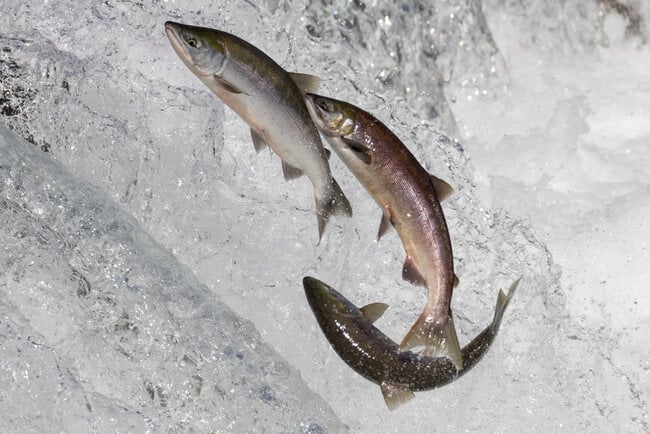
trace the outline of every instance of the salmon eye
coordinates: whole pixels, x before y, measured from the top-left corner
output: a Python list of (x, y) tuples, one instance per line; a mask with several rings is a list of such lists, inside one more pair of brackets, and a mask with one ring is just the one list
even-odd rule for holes
[(187, 41), (188, 45), (189, 45), (194, 48), (198, 48), (199, 47), (199, 43), (196, 39), (192, 38), (189, 38)]
[(318, 107), (322, 110), (326, 112), (330, 112), (330, 108), (327, 102), (323, 101), (321, 101), (318, 103)]

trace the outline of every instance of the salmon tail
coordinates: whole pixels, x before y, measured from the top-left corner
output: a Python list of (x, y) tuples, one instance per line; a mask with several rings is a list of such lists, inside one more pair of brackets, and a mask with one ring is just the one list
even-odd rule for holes
[(327, 192), (322, 199), (316, 198), (316, 207), (318, 223), (319, 239), (319, 243), (327, 223), (331, 215), (339, 215), (352, 216), (352, 209), (350, 204), (337, 182), (332, 178), (331, 188)]
[(409, 331), (400, 344), (400, 350), (405, 351), (418, 346), (424, 346), (423, 355), (431, 357), (440, 356), (449, 358), (454, 364), (458, 370), (461, 370), (463, 362), (462, 355), (451, 313), (445, 318), (439, 320), (427, 315), (426, 310), (418, 319)]
[(490, 326), (493, 334), (496, 334), (500, 326), (503, 315), (504, 312), (514, 294), (517, 287), (521, 279), (521, 277), (512, 283), (510, 287), (507, 295), (501, 290), (499, 290), (499, 293), (494, 316), (493, 320)]

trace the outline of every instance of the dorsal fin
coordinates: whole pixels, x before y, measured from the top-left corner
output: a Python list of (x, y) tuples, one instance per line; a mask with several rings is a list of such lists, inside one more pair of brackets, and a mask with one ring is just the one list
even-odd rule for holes
[(434, 176), (435, 175), (430, 175), (430, 179), (437, 196), (438, 200), (441, 202), (452, 194), (454, 191), (453, 187), (443, 180)]
[(282, 168), (284, 179), (288, 181), (289, 180), (295, 179), (303, 175), (304, 174), (302, 170), (291, 165), (283, 160), (282, 161)]
[(360, 310), (365, 318), (369, 320), (372, 324), (373, 323), (380, 318), (388, 307), (388, 305), (384, 303), (371, 303), (360, 308)]
[(290, 73), (291, 78), (301, 91), (303, 93), (315, 93), (319, 86), (320, 82), (320, 78), (316, 76), (308, 74), (298, 73)]

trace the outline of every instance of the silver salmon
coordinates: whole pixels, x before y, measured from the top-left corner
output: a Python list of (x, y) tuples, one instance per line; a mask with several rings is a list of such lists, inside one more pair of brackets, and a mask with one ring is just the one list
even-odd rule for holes
[(424, 345), (423, 355), (444, 355), (451, 359), (458, 368), (462, 368), (462, 358), (450, 305), (453, 289), (457, 280), (454, 274), (452, 248), (447, 225), (439, 201), (453, 191), (448, 184), (426, 172), (402, 142), (383, 124), (369, 113), (348, 103), (317, 95), (307, 94), (306, 98), (308, 109), (316, 125), (343, 161), (383, 210), (378, 238), (392, 225), (396, 230), (406, 250), (406, 258), (403, 268), (403, 278), (417, 285), (424, 285), (428, 291), (428, 301), (423, 312), (403, 339), (400, 347), (404, 350)]
[(335, 214), (351, 216), (352, 210), (350, 204), (331, 174), (326, 153), (317, 130), (309, 116), (304, 100), (304, 92), (317, 89), (319, 78), (305, 74), (290, 74), (259, 49), (232, 34), (213, 29), (186, 25), (173, 22), (165, 22), (166, 33), (175, 51), (188, 68), (215, 94), (250, 126), (253, 144), (258, 152), (268, 145), (281, 158), (284, 177), (288, 180), (305, 174), (314, 186), (319, 235), (320, 239), (330, 215)]
[(512, 284), (507, 295), (499, 291), (494, 317), (490, 325), (461, 350), (463, 366), (459, 371), (447, 357), (430, 357), (417, 354), (410, 351), (401, 351), (398, 345), (372, 324), (383, 314), (387, 306), (382, 303), (375, 303), (359, 308), (330, 286), (312, 277), (304, 277), (303, 283), (307, 299), (320, 327), (333, 348), (346, 364), (367, 379), (379, 385), (388, 408), (392, 410), (414, 397), (414, 391), (423, 391), (440, 387), (453, 381), (470, 370), (487, 352), (499, 329), (503, 314), (517, 287), (519, 279)]

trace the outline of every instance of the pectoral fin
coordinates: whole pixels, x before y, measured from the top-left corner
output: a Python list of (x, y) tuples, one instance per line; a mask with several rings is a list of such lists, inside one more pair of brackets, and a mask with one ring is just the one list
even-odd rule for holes
[(381, 390), (385, 401), (387, 406), (391, 411), (395, 409), (405, 403), (414, 398), (414, 394), (412, 390), (404, 386), (383, 382), (381, 385)]
[(424, 279), (419, 271), (416, 267), (411, 257), (407, 255), (403, 267), (403, 279), (409, 281), (415, 285), (421, 286), (425, 284)]
[(295, 167), (284, 161), (282, 161), (282, 168), (284, 179), (288, 181), (289, 180), (295, 179), (303, 175), (303, 171), (300, 169)]
[(263, 149), (268, 146), (268, 145), (264, 139), (253, 130), (251, 128), (251, 136), (256, 152), (258, 153)]
[(317, 90), (321, 81), (319, 77), (313, 75), (301, 73), (290, 73), (291, 78), (298, 87), (303, 93), (315, 93)]
[(388, 305), (384, 303), (371, 303), (360, 308), (361, 311), (364, 317), (373, 323), (380, 318), (388, 307)]
[(439, 201), (441, 202), (452, 194), (454, 191), (453, 187), (443, 180), (438, 178), (433, 175), (430, 175), (430, 179)]
[(246, 94), (246, 93), (240, 90), (221, 78), (220, 77), (214, 76), (215, 81), (225, 90), (230, 93), (237, 94)]
[(345, 138), (346, 137), (341, 137), (341, 139), (359, 160), (360, 160), (365, 164), (370, 165), (372, 160), (371, 153), (367, 147), (360, 143), (354, 140)]

